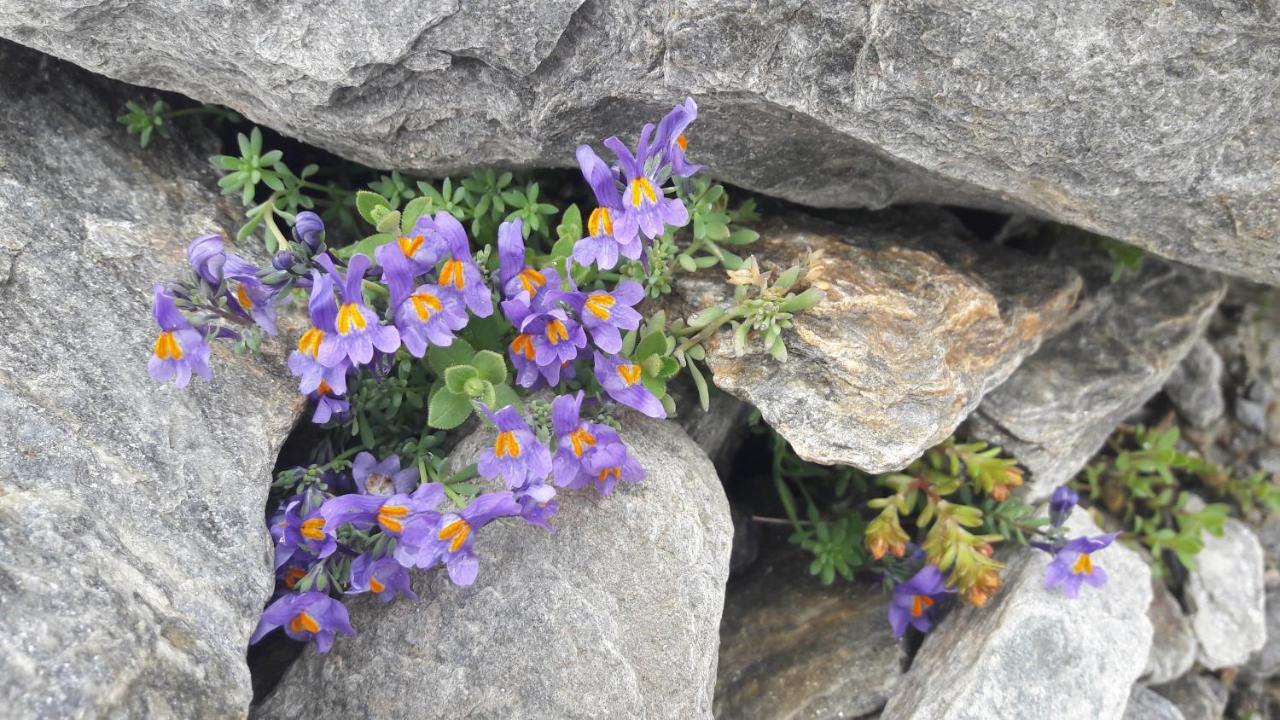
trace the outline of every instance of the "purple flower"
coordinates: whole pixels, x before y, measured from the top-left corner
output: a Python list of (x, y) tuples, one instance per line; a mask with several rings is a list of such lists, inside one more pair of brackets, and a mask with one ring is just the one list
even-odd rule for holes
[(335, 631), (354, 636), (346, 608), (338, 601), (321, 592), (290, 593), (275, 601), (264, 611), (249, 643), (254, 645), (276, 628), (282, 628), (289, 637), (298, 641), (315, 641), (317, 652), (325, 653), (331, 648)]
[(342, 419), (350, 412), (350, 405), (348, 401), (340, 397), (333, 395), (333, 391), (323, 380), (311, 396), (317, 402), (311, 421), (315, 424), (321, 425), (335, 418)]
[(313, 270), (312, 288), (308, 305), (312, 326), (302, 334), (297, 344), (297, 349), (290, 354), (288, 365), (292, 374), (301, 378), (299, 388), (302, 393), (310, 393), (324, 384), (338, 394), (346, 394), (346, 374), (349, 366), (345, 358), (341, 358), (338, 363), (331, 367), (319, 362), (320, 349), (326, 337), (336, 334), (336, 319), (338, 311), (331, 278)]
[(498, 431), (494, 446), (480, 455), (477, 467), (479, 474), (488, 479), (502, 478), (509, 489), (515, 489), (530, 483), (541, 483), (551, 473), (551, 457), (548, 448), (540, 442), (524, 419), (513, 406), (506, 406), (495, 413), (481, 403), (482, 410), (494, 424)]
[(658, 398), (643, 384), (641, 367), (625, 358), (596, 352), (594, 367), (595, 376), (610, 397), (621, 404), (626, 405), (652, 418), (666, 418), (666, 412)]
[(320, 345), (317, 360), (327, 366), (336, 366), (347, 358), (355, 366), (366, 364), (372, 359), (374, 348), (386, 353), (393, 353), (400, 346), (400, 337), (395, 327), (381, 325), (376, 314), (365, 302), (362, 290), (363, 277), (371, 263), (367, 256), (359, 254), (351, 258), (345, 277), (337, 270), (329, 256), (320, 256), (317, 260), (328, 272), (337, 287), (341, 287), (342, 301), (336, 316), (336, 332), (325, 335)]
[(461, 294), (469, 310), (475, 315), (482, 318), (490, 316), (493, 312), (492, 297), (483, 275), (472, 257), (465, 232), (461, 224), (449, 212), (439, 211), (428, 229), (428, 236), (437, 236), (442, 239), (450, 258), (444, 262), (439, 274), (439, 284), (444, 287), (452, 287)]
[(481, 494), (460, 511), (446, 514), (441, 518), (431, 547), (423, 547), (417, 558), (417, 567), (430, 567), (437, 562), (444, 562), (453, 583), (464, 586), (474, 583), (478, 571), (478, 558), (473, 549), (475, 533), (490, 522), (501, 517), (516, 516), (521, 513), (521, 508), (510, 491)]
[(525, 293), (530, 301), (540, 300), (539, 291), (556, 289), (559, 283), (559, 277), (553, 268), (537, 270), (525, 263), (525, 246), (522, 231), (522, 220), (518, 218), (513, 221), (501, 223), (498, 233), (499, 263), (499, 281), (505, 298), (509, 300)]
[(228, 289), (230, 296), (230, 302), (240, 313), (249, 318), (270, 335), (276, 335), (276, 305), (279, 291), (264, 284), (259, 277), (260, 269), (254, 265), (233, 254), (227, 254), (223, 267), (224, 278), (233, 282)]
[(515, 491), (513, 496), (520, 507), (520, 517), (529, 524), (538, 526), (554, 533), (554, 529), (549, 523), (549, 519), (558, 512), (558, 502), (554, 499), (556, 492), (554, 487), (540, 482), (528, 485)]
[(628, 237), (636, 226), (646, 238), (652, 239), (663, 234), (667, 226), (682, 227), (689, 222), (688, 211), (679, 199), (666, 197), (662, 187), (668, 169), (655, 163), (648, 163), (650, 147), (649, 138), (654, 129), (653, 124), (646, 124), (642, 129), (636, 155), (616, 137), (607, 138), (604, 142), (617, 156), (624, 183), (622, 194), (622, 217), (615, 220), (615, 229), (619, 237)]
[(595, 345), (606, 353), (615, 354), (622, 349), (622, 338), (620, 330), (633, 330), (639, 327), (641, 316), (634, 308), (645, 296), (644, 288), (637, 282), (632, 280), (622, 280), (612, 292), (596, 290), (585, 293), (566, 293), (565, 297), (577, 313), (583, 325), (590, 333)]
[(419, 470), (412, 466), (402, 470), (399, 455), (390, 455), (379, 463), (369, 451), (357, 454), (352, 464), (352, 474), (359, 492), (363, 494), (386, 496), (409, 493), (415, 489), (419, 481)]
[(148, 372), (152, 379), (159, 381), (174, 379), (176, 387), (186, 387), (193, 372), (208, 380), (212, 380), (208, 362), (210, 349), (202, 333), (194, 328), (178, 309), (174, 298), (166, 292), (160, 284), (156, 284), (154, 289), (153, 306), (153, 316), (161, 331), (153, 345), (153, 355), (148, 363)]
[(283, 514), (278, 516), (277, 523), (284, 523), (273, 535), (276, 539), (275, 562), (277, 568), (282, 567), (301, 550), (318, 559), (327, 557), (335, 552), (337, 546), (334, 534), (326, 528), (326, 519), (322, 513), (323, 506), (307, 510), (307, 502), (300, 498), (292, 501), (285, 507)]
[(558, 446), (553, 462), (555, 484), (572, 489), (580, 488), (591, 481), (602, 494), (608, 495), (619, 480), (634, 482), (642, 480), (646, 475), (638, 461), (631, 457), (615, 431), (608, 426), (582, 421), (579, 414), (584, 392), (580, 391), (574, 395), (559, 396), (552, 402), (552, 420)]
[(669, 165), (671, 174), (680, 177), (689, 177), (703, 169), (701, 165), (688, 164), (685, 157), (688, 142), (684, 133), (687, 128), (697, 117), (697, 107), (693, 99), (687, 97), (683, 103), (674, 107), (659, 123), (654, 141), (650, 148), (650, 155), (657, 155), (662, 158), (661, 165)]
[(429, 216), (424, 216), (418, 220), (413, 229), (408, 235), (399, 236), (396, 241), (383, 244), (374, 251), (378, 262), (384, 269), (383, 282), (392, 285), (390, 275), (396, 271), (402, 271), (410, 286), (415, 277), (431, 271), (443, 255), (445, 250), (444, 241), (439, 233), (428, 233), (433, 225)]
[(361, 594), (371, 592), (377, 596), (382, 603), (392, 602), (397, 592), (416, 602), (417, 597), (411, 588), (410, 576), (408, 570), (393, 558), (385, 557), (375, 561), (368, 552), (358, 556), (352, 563), (350, 571), (350, 585), (346, 594)]
[(1065, 522), (1079, 502), (1079, 495), (1065, 484), (1055, 489), (1049, 504), (1049, 514), (1052, 527), (1061, 527)]
[(1100, 567), (1095, 567), (1091, 558), (1091, 554), (1109, 546), (1119, 533), (1111, 533), (1090, 538), (1084, 537), (1072, 539), (1056, 551), (1048, 567), (1045, 580), (1045, 588), (1052, 588), (1061, 584), (1064, 594), (1069, 598), (1077, 597), (1082, 584), (1087, 584), (1096, 588), (1102, 587), (1107, 582), (1107, 573)]
[(934, 565), (926, 565), (909, 580), (895, 587), (888, 613), (889, 622), (896, 637), (901, 638), (909, 624), (925, 634), (931, 629), (936, 602), (943, 595), (952, 591), (945, 588), (945, 579), (940, 570)]
[(577, 242), (573, 250), (574, 260), (585, 267), (595, 263), (602, 271), (616, 267), (619, 255), (632, 259), (639, 259), (643, 252), (643, 245), (635, 222), (619, 223), (625, 214), (622, 195), (618, 189), (615, 175), (590, 146), (582, 145), (576, 151), (581, 170), (596, 198), (598, 205), (590, 214), (587, 224), (588, 235)]
[(325, 229), (323, 221), (316, 213), (309, 211), (303, 211), (296, 214), (293, 230), (294, 237), (314, 253), (323, 245)]
[(226, 259), (225, 245), (221, 236), (217, 234), (210, 234), (196, 238), (190, 243), (187, 253), (189, 262), (193, 270), (202, 280), (216, 288), (222, 282), (223, 274), (223, 269)]
[(409, 494), (403, 493), (392, 495), (351, 494), (328, 498), (318, 511), (323, 520), (326, 531), (335, 532), (341, 526), (349, 523), (355, 527), (365, 529), (377, 526), (378, 530), (394, 537), (413, 535), (409, 531), (416, 520), (424, 519), (429, 525), (439, 518), (434, 509), (444, 497), (443, 487), (438, 483), (425, 483)]
[(562, 309), (556, 308), (543, 313), (533, 314), (527, 317), (519, 328), (520, 334), (528, 336), (533, 347), (534, 355), (533, 360), (539, 367), (554, 366), (558, 367), (577, 359), (579, 349), (586, 348), (587, 339), (582, 327)]
[(455, 332), (467, 326), (469, 319), (461, 297), (453, 289), (430, 284), (418, 286), (395, 310), (395, 321), (406, 349), (415, 357), (423, 358), (429, 345), (444, 347), (450, 346), (455, 338)]

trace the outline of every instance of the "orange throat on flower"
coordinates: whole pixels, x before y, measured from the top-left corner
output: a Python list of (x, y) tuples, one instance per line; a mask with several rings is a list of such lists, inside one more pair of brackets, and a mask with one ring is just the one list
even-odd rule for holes
[(1092, 562), (1089, 553), (1081, 553), (1073, 567), (1073, 573), (1079, 575), (1090, 575), (1093, 569)]
[(935, 602), (932, 598), (926, 595), (913, 595), (912, 602), (911, 615), (916, 618), (921, 617), (928, 608), (933, 606)]

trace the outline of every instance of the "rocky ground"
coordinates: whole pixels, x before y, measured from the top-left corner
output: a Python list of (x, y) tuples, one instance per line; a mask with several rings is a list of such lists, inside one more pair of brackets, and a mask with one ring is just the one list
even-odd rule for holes
[[(753, 408), (806, 459), (878, 472), (899, 468), (953, 432), (997, 442), (1024, 463), (1032, 501), (1078, 473), (1120, 423), (1177, 421), (1187, 447), (1240, 473), (1280, 471), (1280, 290), (1280, 262), (1276, 13), (1262, 6), (1184, 8), (1158, 2), (791, 3), (568, 1), (530, 5), (393, 3), (380, 11), (398, 22), (369, 24), (360, 4), (71, 3), (0, 0), (0, 38), (0, 58), (0, 634), (0, 696), (10, 717), (313, 717), (940, 718), (1280, 718), (1280, 520), (1254, 513), (1209, 542), (1188, 576), (1154, 580), (1141, 553), (1117, 544), (1100, 556), (1113, 577), (1106, 591), (1069, 601), (1042, 588), (1044, 556), (1010, 548), (1003, 590), (987, 608), (953, 611), (923, 643), (895, 640), (884, 621), (887, 596), (865, 583), (818, 584), (776, 528), (753, 518), (759, 454), (746, 423)], [(226, 104), (259, 123), (377, 167), (433, 173), (471, 165), (564, 166), (577, 142), (623, 131), (688, 91), (704, 109), (694, 156), (726, 180), (793, 202), (770, 202), (756, 253), (785, 264), (805, 250), (825, 250), (827, 302), (795, 323), (785, 364), (712, 343), (713, 413), (683, 412), (679, 423), (646, 422), (631, 440), (651, 479), (606, 501), (567, 504), (554, 535), (494, 534), (490, 570), (468, 590), (422, 581), (422, 603), (353, 607), (363, 632), (325, 656), (283, 650), (257, 666), (257, 704), (245, 644), (273, 583), (263, 511), (274, 462), (301, 409), (277, 348), (261, 358), (218, 355), (216, 381), (181, 392), (146, 379), (151, 281), (177, 272), (188, 237), (235, 227), (206, 162), (218, 140), (193, 124), (143, 153), (114, 119), (125, 100), (144, 92), (88, 71)], [(1087, 229), (1148, 249), (1140, 270), (1113, 280), (1111, 260)], [(720, 283), (678, 285), (672, 310), (726, 299)], [(1070, 526), (1091, 532), (1096, 520), (1078, 510)]]

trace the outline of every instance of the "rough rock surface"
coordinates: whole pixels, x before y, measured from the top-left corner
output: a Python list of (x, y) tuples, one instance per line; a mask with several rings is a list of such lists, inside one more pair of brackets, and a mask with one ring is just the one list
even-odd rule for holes
[(252, 692), (244, 657), (250, 632), (273, 584), (263, 511), (276, 454), (300, 409), (280, 356), (252, 360), (214, 349), (212, 385), (197, 379), (185, 392), (150, 381), (145, 367), (155, 339), (150, 310), (153, 281), (182, 273), (187, 239), (219, 228), (220, 198), (206, 164), (211, 138), (176, 137), (142, 152), (113, 120), (124, 98), (116, 84), (4, 42), (0, 44), (0, 423), (0, 675), (0, 713), (6, 717), (238, 717), (247, 712)]
[(1261, 545), (1252, 531), (1243, 522), (1228, 518), (1223, 538), (1205, 534), (1205, 548), (1196, 556), (1197, 568), (1189, 573), (1184, 593), (1191, 613), (1192, 625), (1199, 643), (1198, 661), (1211, 670), (1243, 664), (1251, 654), (1264, 646), (1267, 635), (1264, 578), (1264, 559)]
[(1223, 362), (1208, 340), (1203, 337), (1194, 344), (1186, 357), (1174, 370), (1164, 387), (1164, 391), (1186, 421), (1198, 428), (1207, 428), (1225, 413), (1225, 401), (1222, 386)]
[(1226, 687), (1214, 677), (1200, 674), (1189, 674), (1167, 685), (1153, 686), (1153, 690), (1166, 698), (1176, 706), (1185, 720), (1222, 720), (1230, 697)]
[(696, 391), (690, 382), (687, 386), (683, 383), (674, 384), (669, 388), (677, 403), (677, 421), (712, 461), (725, 484), (730, 481), (729, 473), (734, 455), (752, 435), (747, 426), (747, 421), (752, 409), (750, 405), (727, 393), (711, 391), (707, 410), (702, 410)]
[[(1095, 555), (1095, 562), (1106, 570), (1110, 579), (1103, 591), (1085, 588), (1077, 599), (1067, 599), (1060, 591), (1043, 588), (1049, 554), (1022, 548), (1011, 558), (1000, 593), (983, 609), (964, 607), (955, 610), (928, 636), (880, 717), (884, 720), (1020, 720), (1029, 716), (1029, 708), (1037, 708), (1063, 720), (1116, 720), (1123, 715), (1134, 682), (1144, 670), (1152, 638), (1152, 627), (1146, 616), (1151, 599), (1150, 569), (1141, 557), (1121, 545), (1115, 544)], [(1077, 510), (1067, 522), (1072, 535), (1100, 532), (1083, 510)]]
[(1140, 684), (1135, 684), (1121, 720), (1186, 720), (1177, 706), (1161, 695)]
[(807, 572), (810, 558), (793, 550), (773, 549), (745, 574), (729, 583), (721, 632), (720, 659), (715, 701), (715, 716), (724, 720), (759, 718), (794, 720), (862, 717), (881, 709), (901, 677), (907, 657), (904, 644), (895, 639), (886, 619), (889, 595), (877, 589), (840, 582), (828, 588)]
[(1189, 618), (1183, 612), (1177, 600), (1167, 587), (1163, 579), (1152, 578), (1153, 600), (1147, 614), (1153, 628), (1153, 641), (1143, 679), (1149, 684), (1167, 683), (1187, 673), (1195, 663), (1197, 652), (1197, 640)]
[[(953, 217), (942, 211), (917, 208), (911, 213), (892, 211), (851, 215), (846, 226), (799, 216), (775, 219), (760, 228), (761, 238), (751, 249), (764, 266), (786, 268), (809, 250), (823, 250), (827, 259), (820, 278), (827, 298), (818, 306), (796, 316), (792, 329), (783, 333), (790, 357), (784, 362), (775, 361), (754, 342), (743, 357), (735, 357), (729, 329), (708, 341), (708, 363), (717, 386), (756, 405), (766, 422), (789, 441), (799, 456), (816, 463), (852, 465), (872, 473), (899, 469), (951, 434), (988, 391), (1001, 383), (1068, 315), (1081, 283), (1073, 271), (1010, 251), (966, 244), (970, 237)], [(728, 305), (733, 287), (719, 277), (683, 276), (675, 287), (686, 314), (713, 304)]]
[(1086, 288), (1068, 329), (1045, 343), (1010, 379), (985, 398), (971, 422), (971, 433), (1003, 447), (1031, 471), (1026, 493), (1030, 501), (1048, 497), (1053, 488), (1072, 477), (1092, 457), (1123, 418), (1143, 405), (1162, 385), (1202, 333), (1225, 292), (1225, 282), (1211, 273), (1147, 256), (1139, 272), (1111, 284), (1111, 263), (1106, 254), (1068, 238), (1056, 246), (1055, 255), (1061, 263), (1076, 267), (1085, 278)]
[(1271, 3), (1173, 5), (1163, 0), (1027, 0), (756, 2), (745, 0), (556, 0), (534, 3), (393, 0), (378, 9), (395, 22), (372, 22), (364, 3), (291, 0), (268, 3), (174, 3), (169, 0), (5, 0), (0, 5), (0, 34), (118, 78), (229, 105), (248, 117), (370, 165), (437, 173), (475, 164), (570, 165), (575, 144), (625, 132), (691, 92), (704, 110), (691, 152), (734, 183), (815, 205), (880, 207), (893, 202), (936, 201), (1020, 211), (1077, 225), (1190, 263), (1280, 283), (1280, 257), (1269, 251), (1280, 219), (1280, 169), (1273, 160), (1280, 146), (1280, 56), (1273, 52), (1278, 17)]
[[(453, 587), (443, 573), (434, 572), (415, 578), (420, 602), (353, 603), (350, 616), (360, 635), (338, 640), (328, 657), (307, 653), (295, 664), (260, 710), (263, 718), (323, 717), (414, 718), (707, 718), (711, 713), (719, 623), (728, 571), (732, 528), (727, 503), (716, 474), (703, 453), (675, 423), (626, 416), (623, 437), (649, 472), (647, 480), (600, 499), (593, 491), (562, 494), (555, 534), (515, 523), (487, 527), (476, 544), (482, 560), (478, 581), (469, 588)], [(488, 428), (469, 437), (452, 456), (460, 463), (494, 438)]]

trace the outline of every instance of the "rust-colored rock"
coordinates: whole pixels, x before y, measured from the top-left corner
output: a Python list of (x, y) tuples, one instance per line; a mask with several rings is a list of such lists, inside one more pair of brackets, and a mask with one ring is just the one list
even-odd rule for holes
[[(796, 316), (793, 328), (784, 333), (790, 357), (783, 363), (770, 358), (756, 342), (743, 357), (735, 357), (727, 330), (708, 342), (708, 363), (717, 386), (757, 406), (767, 423), (788, 439), (798, 454), (811, 462), (852, 465), (872, 473), (900, 469), (931, 446), (946, 438), (988, 392), (1011, 374), (1069, 314), (1081, 284), (1076, 272), (1010, 250), (979, 246), (955, 219), (943, 211), (916, 208), (910, 214), (896, 211), (850, 215), (847, 226), (795, 215), (775, 220), (760, 228), (761, 238), (751, 249), (764, 267), (790, 265), (807, 250), (822, 250), (826, 259), (820, 282), (828, 296), (819, 306)], [(689, 311), (715, 303), (728, 306), (732, 287), (716, 278), (681, 279), (677, 286), (680, 310)]]

